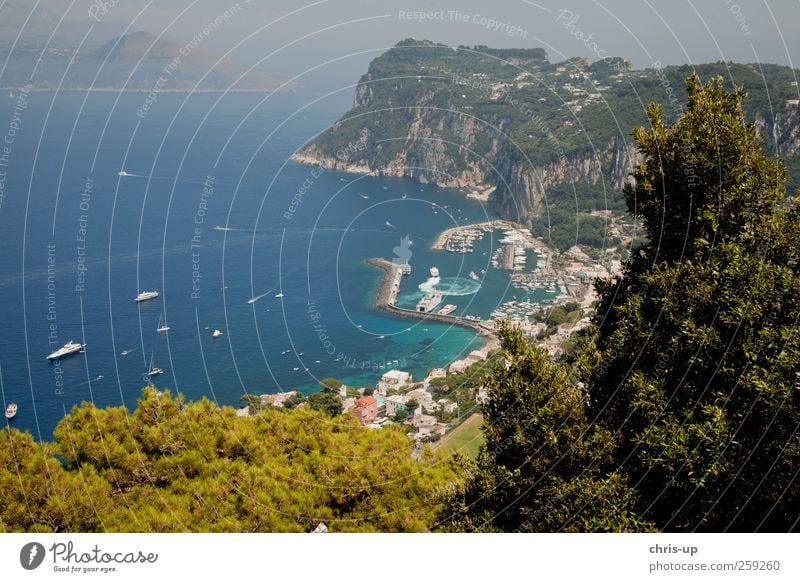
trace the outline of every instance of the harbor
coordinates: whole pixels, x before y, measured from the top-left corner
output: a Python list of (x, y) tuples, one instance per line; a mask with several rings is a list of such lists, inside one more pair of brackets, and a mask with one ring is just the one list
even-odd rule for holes
[(397, 307), (396, 303), (404, 271), (407, 266), (399, 264), (380, 258), (370, 258), (366, 262), (372, 266), (379, 268), (385, 273), (377, 293), (374, 303), (375, 308), (383, 310), (398, 316), (413, 319), (443, 323), (468, 328), (485, 337), (494, 337), (494, 330), (478, 320), (443, 314), (418, 311)]

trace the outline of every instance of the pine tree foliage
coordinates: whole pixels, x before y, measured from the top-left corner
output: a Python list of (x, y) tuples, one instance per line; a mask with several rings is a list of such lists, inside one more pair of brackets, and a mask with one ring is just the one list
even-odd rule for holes
[(85, 531), (124, 532), (310, 532), (322, 521), (333, 531), (426, 531), (434, 521), (440, 491), (458, 478), (454, 462), (426, 451), (420, 461), (412, 458), (412, 444), (401, 430), (369, 431), (347, 415), (333, 418), (322, 412), (304, 409), (289, 411), (266, 410), (257, 416), (240, 418), (231, 407), (219, 407), (207, 400), (189, 403), (148, 387), (134, 412), (119, 408), (99, 409), (87, 403), (75, 407), (56, 427), (54, 443), (36, 443), (31, 436), (12, 429), (2, 431), (0, 453), (0, 531), (80, 532)]

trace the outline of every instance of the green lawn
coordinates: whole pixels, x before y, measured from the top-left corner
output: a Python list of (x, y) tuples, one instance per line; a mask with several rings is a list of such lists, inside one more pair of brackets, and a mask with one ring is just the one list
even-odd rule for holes
[(484, 442), (484, 436), (481, 430), (481, 426), (483, 418), (480, 414), (474, 414), (455, 429), (443, 437), (436, 448), (443, 451), (456, 451), (468, 458), (472, 459), (476, 458), (480, 447)]

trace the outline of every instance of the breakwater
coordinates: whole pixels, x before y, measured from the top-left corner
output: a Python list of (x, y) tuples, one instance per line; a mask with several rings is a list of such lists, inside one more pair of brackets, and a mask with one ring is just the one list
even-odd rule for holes
[(367, 260), (367, 263), (384, 271), (384, 276), (377, 293), (374, 303), (375, 307), (401, 317), (412, 319), (442, 323), (468, 328), (485, 337), (494, 337), (494, 331), (479, 321), (455, 316), (426, 312), (422, 312), (401, 308), (395, 305), (403, 272), (403, 266), (381, 258), (372, 258)]

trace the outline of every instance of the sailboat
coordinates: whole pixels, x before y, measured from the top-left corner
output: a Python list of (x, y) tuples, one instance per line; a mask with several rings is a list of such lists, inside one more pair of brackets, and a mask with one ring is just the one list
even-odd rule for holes
[(151, 352), (151, 358), (148, 372), (148, 376), (150, 377), (162, 374), (163, 373), (163, 369), (154, 366), (154, 356)]
[(159, 322), (157, 329), (157, 332), (166, 332), (170, 330), (171, 329), (167, 324), (164, 312), (163, 311), (160, 317)]

